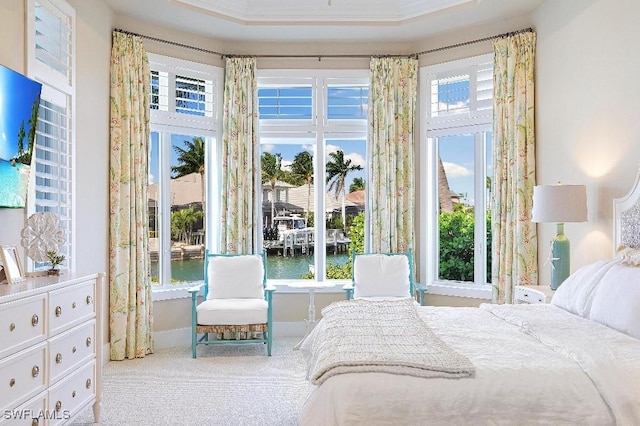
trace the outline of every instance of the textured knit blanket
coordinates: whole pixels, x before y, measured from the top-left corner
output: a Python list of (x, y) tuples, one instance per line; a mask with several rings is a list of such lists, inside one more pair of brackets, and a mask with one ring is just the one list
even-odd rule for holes
[(330, 377), (338, 374), (364, 372), (380, 372), (425, 377), (461, 378), (473, 376), (475, 369), (469, 360), (446, 345), (418, 316), (414, 300), (409, 298), (391, 301), (373, 301), (360, 299), (340, 301), (332, 304), (322, 310), (323, 319), (314, 332), (315, 336), (312, 346), (309, 369), (311, 384), (321, 384)]

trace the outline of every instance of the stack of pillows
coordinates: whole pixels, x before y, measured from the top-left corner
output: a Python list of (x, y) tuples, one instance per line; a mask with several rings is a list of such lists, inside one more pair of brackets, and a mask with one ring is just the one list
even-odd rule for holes
[(572, 313), (595, 321), (640, 340), (640, 250), (621, 245), (613, 259), (600, 261), (584, 266), (568, 277), (556, 291), (551, 301), (552, 304)]

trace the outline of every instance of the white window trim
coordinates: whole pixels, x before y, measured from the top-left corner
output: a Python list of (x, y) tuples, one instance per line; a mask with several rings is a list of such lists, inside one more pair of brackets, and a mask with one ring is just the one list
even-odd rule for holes
[[(325, 158), (325, 147), (322, 139), (362, 139), (367, 140), (368, 120), (361, 120), (356, 123), (352, 119), (347, 123), (336, 120), (317, 120), (317, 111), (324, 111), (324, 107), (327, 103), (327, 92), (326, 88), (328, 84), (353, 84), (357, 81), (369, 84), (369, 69), (340, 70), (322, 69), (315, 70), (311, 69), (270, 69), (257, 71), (258, 87), (265, 87), (290, 86), (294, 83), (301, 84), (311, 84), (314, 90), (319, 90), (322, 95), (316, 97), (313, 108), (315, 112), (313, 120), (260, 120), (259, 127), (259, 139), (261, 143), (271, 140), (275, 140), (278, 136), (290, 138), (297, 134), (307, 139), (316, 138), (316, 148), (315, 157), (320, 158)], [(316, 247), (326, 247), (325, 214), (325, 201), (324, 192), (315, 190), (315, 211), (322, 212), (321, 220), (314, 220), (315, 243)], [(340, 280), (325, 280), (327, 263), (326, 256), (314, 256), (315, 282), (337, 282)], [(315, 176), (326, 176), (326, 165), (324, 161), (315, 161)], [(256, 203), (256, 215), (259, 219), (257, 229), (262, 229), (261, 203)], [(287, 280), (270, 279), (269, 283), (277, 286), (284, 285)], [(263, 245), (262, 234), (258, 232), (257, 239), (258, 248)], [(369, 223), (369, 212), (365, 207), (365, 224)], [(368, 240), (365, 236), (365, 247)]]
[[(218, 220), (221, 200), (220, 193), (221, 172), (219, 167), (221, 155), (224, 68), (156, 54), (149, 52), (150, 70), (156, 70), (183, 74), (197, 78), (215, 80), (213, 98), (215, 110), (212, 117), (204, 117), (154, 110), (150, 110), (150, 123), (151, 131), (160, 133), (160, 139), (167, 136), (162, 134), (175, 134), (197, 136), (212, 138), (215, 142), (206, 148), (205, 169), (205, 191), (207, 202), (205, 216), (206, 226), (205, 247), (214, 252), (219, 250), (220, 221)], [(153, 300), (161, 300), (188, 297), (187, 289), (199, 283), (197, 282), (187, 282), (183, 284), (174, 284), (164, 283), (162, 281), (156, 285), (152, 286)], [(159, 143), (161, 169), (170, 167), (171, 143)], [(157, 226), (165, 233), (170, 232), (170, 216), (165, 213)], [(159, 194), (164, 200), (171, 196), (169, 185), (159, 183)], [(171, 247), (168, 247), (166, 242), (160, 241), (158, 249), (161, 254), (170, 258)], [(162, 263), (164, 271), (159, 269), (159, 278), (171, 273), (171, 261)], [(168, 94), (169, 102), (175, 104), (175, 85)]]
[[(431, 75), (456, 69), (464, 69), (492, 58), (492, 53), (451, 62), (419, 68), (420, 94), (420, 109), (423, 113), (420, 118), (420, 142), (423, 149), (419, 162), (424, 174), (419, 177), (421, 184), (427, 189), (422, 191), (419, 197), (420, 212), (420, 227), (425, 247), (421, 250), (420, 259), (421, 264), (419, 281), (428, 287), (428, 293), (441, 295), (485, 299), (490, 300), (492, 296), (492, 284), (477, 284), (479, 273), (484, 268), (476, 262), (474, 270), (474, 282), (465, 282), (441, 280), (436, 277), (438, 257), (438, 238), (428, 237), (437, 235), (438, 197), (430, 189), (438, 185), (437, 149), (436, 144), (427, 144), (428, 138), (457, 134), (471, 133), (475, 134), (492, 130), (492, 115), (486, 113), (465, 115), (461, 117), (449, 116), (447, 120), (428, 121), (431, 105), (431, 90), (428, 80)], [(474, 257), (484, 256), (486, 242), (478, 244), (477, 237), (474, 246)], [(485, 160), (479, 150), (475, 149), (474, 159), (476, 166), (484, 167)], [(475, 188), (476, 194), (484, 194), (483, 183), (476, 179)], [(475, 229), (485, 228), (485, 223), (475, 216)], [(479, 144), (475, 140), (474, 147)], [(486, 202), (482, 195), (483, 204)]]
[[(70, 187), (68, 191), (70, 199), (69, 229), (68, 231), (69, 239), (67, 243), (69, 251), (65, 266), (72, 271), (76, 268), (76, 184), (77, 180), (76, 155), (76, 125), (77, 121), (76, 108), (76, 76), (77, 72), (76, 61), (76, 12), (74, 7), (64, 0), (38, 0), (42, 4), (47, 3), (51, 8), (56, 9), (71, 21), (71, 44), (70, 49), (71, 59), (69, 79), (36, 59), (35, 18), (35, 0), (25, 0), (26, 12), (25, 16), (26, 22), (26, 54), (27, 76), (42, 83), (41, 99), (49, 100), (55, 104), (60, 104), (64, 94), (64, 103), (67, 103), (66, 95), (70, 98), (68, 115), (70, 116), (69, 129), (69, 146), (71, 163), (66, 166), (70, 176)], [(36, 193), (35, 151), (34, 154), (33, 169), (30, 175), (27, 202), (27, 217), (36, 212)], [(34, 271), (34, 261), (29, 261), (27, 265), (27, 271)]]

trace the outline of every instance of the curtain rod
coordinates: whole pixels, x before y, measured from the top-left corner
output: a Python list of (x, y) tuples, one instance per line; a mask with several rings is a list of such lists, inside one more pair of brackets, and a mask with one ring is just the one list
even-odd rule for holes
[(270, 54), (256, 55), (241, 55), (224, 53), (171, 41), (116, 28), (113, 30), (116, 32), (127, 34), (162, 43), (206, 53), (220, 56), (222, 59), (226, 58), (241, 57), (246, 56), (258, 58), (318, 58), (318, 62), (325, 58), (343, 58), (402, 57), (417, 58), (423, 55), (474, 44), (515, 35), (528, 32), (533, 32), (533, 28), (529, 27), (524, 29), (500, 34), (464, 42), (422, 51), (411, 54), (374, 54), (368, 55), (358, 54), (326, 55), (322, 54), (316, 55), (309, 54), (301, 55), (274, 55)]

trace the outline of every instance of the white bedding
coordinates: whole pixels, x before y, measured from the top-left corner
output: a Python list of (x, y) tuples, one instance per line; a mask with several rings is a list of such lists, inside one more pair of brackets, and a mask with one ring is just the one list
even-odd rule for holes
[[(594, 322), (569, 313), (553, 305), (484, 305), (480, 308), (419, 307), (419, 315), (446, 344), (470, 359), (476, 370), (475, 378), (452, 379), (440, 378), (421, 378), (383, 373), (353, 373), (336, 375), (311, 391), (300, 415), (300, 425), (524, 425), (529, 424), (578, 425), (640, 425), (640, 341)], [(300, 350), (309, 358), (313, 340), (322, 326), (322, 320), (304, 342)]]

